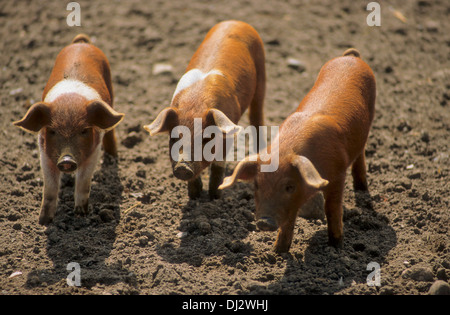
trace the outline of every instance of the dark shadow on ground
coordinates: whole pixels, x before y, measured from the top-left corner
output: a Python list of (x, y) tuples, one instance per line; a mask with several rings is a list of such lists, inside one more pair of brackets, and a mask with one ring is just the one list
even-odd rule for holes
[(255, 228), (252, 210), (254, 207), (253, 197), (250, 191), (253, 188), (242, 185), (238, 199), (230, 198), (227, 192), (223, 192), (221, 199), (210, 200), (204, 183), (204, 189), (200, 198), (188, 201), (186, 205), (181, 210), (183, 215), (178, 228), (181, 234), (181, 242), (179, 246), (175, 248), (172, 242), (165, 243), (157, 248), (158, 254), (171, 263), (187, 263), (194, 266), (200, 266), (206, 257), (217, 256), (221, 257), (221, 263), (231, 266), (236, 266), (237, 263), (244, 262), (245, 258), (251, 254), (253, 250), (252, 246), (242, 241), (250, 232), (255, 230)]
[(97, 284), (109, 285), (119, 282), (132, 284), (137, 281), (129, 276), (130, 272), (122, 267), (120, 263), (106, 264), (105, 261), (109, 256), (116, 238), (116, 227), (120, 219), (120, 207), (123, 188), (119, 178), (117, 160), (105, 154), (100, 170), (96, 171), (93, 177), (89, 202), (90, 212), (87, 216), (81, 217), (74, 214), (74, 178), (68, 175), (62, 177), (59, 198), (58, 209), (54, 220), (47, 228), (45, 232), (47, 239), (47, 253), (53, 264), (53, 269), (36, 270), (29, 273), (26, 286), (35, 287), (45, 284), (50, 285), (61, 281), (65, 281), (74, 268), (68, 268), (68, 263), (77, 263), (80, 268), (81, 287), (91, 288)]
[(344, 209), (344, 244), (342, 249), (337, 249), (328, 245), (328, 235), (325, 221), (322, 228), (311, 237), (304, 240), (308, 244), (304, 254), (297, 252), (294, 245), (290, 252), (282, 255), (287, 261), (287, 266), (281, 279), (266, 286), (260, 286), (256, 291), (253, 287), (252, 294), (334, 294), (356, 284), (367, 284), (367, 278), (372, 271), (367, 269), (369, 262), (377, 262), (382, 269), (386, 254), (397, 245), (396, 233), (385, 216), (378, 213), (374, 210), (371, 195), (367, 192), (355, 192), (355, 199), (356, 208), (350, 210)]

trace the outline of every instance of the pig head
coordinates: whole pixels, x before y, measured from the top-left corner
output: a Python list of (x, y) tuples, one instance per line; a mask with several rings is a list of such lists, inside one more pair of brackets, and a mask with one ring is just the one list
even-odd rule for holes
[(241, 161), (236, 167), (232, 175), (226, 178), (219, 189), (228, 188), (238, 181), (253, 181), (255, 188), (255, 202), (256, 210), (255, 215), (257, 227), (263, 231), (276, 231), (278, 228), (278, 235), (274, 250), (279, 253), (288, 251), (291, 244), (295, 222), (299, 209), (311, 198), (318, 192), (326, 188), (329, 182), (322, 178), (312, 163), (307, 157), (292, 153), (279, 157), (279, 166), (277, 170), (273, 172), (260, 172), (261, 162), (259, 158), (255, 158), (249, 157)]
[[(204, 151), (205, 145), (210, 141), (214, 141), (217, 145), (215, 149), (222, 145), (222, 153), (225, 149), (225, 138), (234, 134), (240, 131), (242, 127), (235, 124), (219, 109), (211, 108), (202, 109), (195, 113), (190, 112), (186, 113), (174, 107), (168, 107), (163, 109), (152, 123), (143, 127), (152, 136), (159, 133), (169, 133), (170, 137), (169, 144), (169, 154), (174, 176), (177, 178), (188, 182), (188, 193), (190, 198), (194, 199), (198, 197), (202, 190), (202, 183), (200, 177), (200, 173), (211, 164), (211, 168), (224, 168), (224, 155), (220, 157), (221, 162), (205, 158)], [(222, 176), (211, 176), (210, 181), (210, 198), (217, 198), (219, 192), (217, 188), (222, 181), (223, 176), (223, 170), (216, 172), (211, 169), (211, 174), (221, 174)], [(214, 132), (205, 133), (208, 129)]]

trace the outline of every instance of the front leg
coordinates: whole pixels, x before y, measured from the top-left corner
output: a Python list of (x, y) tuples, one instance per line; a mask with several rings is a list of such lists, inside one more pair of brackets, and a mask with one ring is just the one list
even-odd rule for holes
[(275, 244), (275, 252), (279, 254), (288, 252), (290, 248), (293, 239), (294, 229), (296, 221), (297, 211), (291, 211), (288, 215), (286, 219), (280, 224), (277, 237)]
[(196, 199), (200, 197), (201, 195), (203, 185), (202, 184), (201, 176), (199, 174), (199, 176), (192, 180), (189, 180), (188, 183), (188, 195), (190, 199)]
[(342, 248), (343, 244), (343, 238), (344, 234), (343, 229), (343, 205), (342, 207), (343, 194), (345, 183), (345, 176), (343, 178), (334, 183), (330, 183), (326, 190), (325, 199), (325, 212), (327, 220), (328, 227), (329, 245), (333, 246), (337, 248)]
[(52, 222), (56, 212), (57, 208), (57, 204), (59, 188), (60, 178), (60, 172), (57, 168), (52, 166), (49, 160), (45, 155), (44, 152), (41, 156), (41, 167), (43, 171), (44, 182), (43, 195), (41, 206), (41, 210), (39, 218), (39, 224), (43, 225), (47, 225)]
[(225, 172), (225, 161), (216, 161), (211, 164), (210, 168), (209, 189), (209, 196), (211, 200), (220, 198), (222, 191), (217, 188), (222, 184)]
[(92, 155), (88, 158), (86, 162), (81, 165), (76, 174), (75, 193), (75, 213), (79, 215), (87, 215), (89, 212), (89, 199), (91, 184), (92, 177), (100, 155), (100, 146), (98, 146)]

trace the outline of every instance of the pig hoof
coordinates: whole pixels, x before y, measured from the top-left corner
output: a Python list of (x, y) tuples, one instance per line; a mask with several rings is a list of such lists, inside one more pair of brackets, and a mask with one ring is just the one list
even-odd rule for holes
[(284, 245), (276, 245), (275, 247), (275, 251), (277, 254), (281, 254), (289, 252), (290, 246)]
[(353, 186), (355, 191), (368, 191), (368, 186), (367, 182), (354, 182)]
[(39, 224), (42, 225), (46, 226), (50, 224), (53, 220), (53, 218), (49, 216), (40, 216), (39, 220)]
[(190, 199), (196, 199), (200, 198), (201, 194), (201, 190), (199, 191), (188, 191), (188, 195)]
[(200, 197), (202, 192), (202, 182), (200, 177), (197, 178), (192, 181), (188, 181), (188, 195), (190, 199), (196, 199)]
[(84, 204), (86, 205), (81, 205), (75, 206), (75, 214), (82, 216), (84, 216), (88, 214), (89, 212), (88, 203)]
[(330, 236), (329, 235), (329, 239), (328, 243), (329, 245), (334, 247), (340, 249), (343, 247), (343, 237), (337, 238)]
[(209, 194), (210, 200), (219, 199), (221, 197), (222, 193), (222, 191), (217, 189), (212, 189), (214, 190), (209, 190)]

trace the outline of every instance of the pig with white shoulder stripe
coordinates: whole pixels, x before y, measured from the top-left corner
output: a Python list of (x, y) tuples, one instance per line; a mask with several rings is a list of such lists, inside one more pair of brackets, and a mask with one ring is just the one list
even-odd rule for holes
[[(185, 73), (180, 80), (173, 95), (170, 106), (163, 109), (152, 123), (143, 127), (152, 135), (163, 133), (169, 133), (170, 137), (169, 150), (174, 176), (188, 182), (188, 194), (191, 199), (200, 197), (202, 190), (202, 182), (200, 177), (201, 171), (210, 166), (209, 195), (212, 200), (221, 196), (218, 187), (222, 182), (224, 173), (224, 157), (208, 160), (204, 155), (203, 149), (208, 146), (206, 142), (205, 131), (216, 129), (214, 136), (223, 139), (217, 143), (226, 144), (224, 138), (239, 131), (242, 127), (236, 125), (245, 111), (249, 108), (249, 121), (258, 131), (263, 124), (263, 103), (266, 83), (264, 50), (262, 41), (255, 29), (246, 23), (239, 21), (224, 21), (214, 26), (208, 33), (188, 65)], [(182, 137), (185, 144), (179, 148), (176, 144)], [(189, 131), (180, 135), (181, 131)]]
[(113, 101), (113, 93), (109, 63), (103, 52), (92, 44), (87, 35), (81, 34), (75, 37), (70, 45), (66, 46), (57, 56), (54, 67), (43, 93), (42, 100), (32, 105), (23, 118), (13, 124), (31, 133), (37, 133), (40, 152), (40, 160), (44, 178), (43, 194), (39, 224), (46, 225), (52, 222), (57, 208), (57, 200), (61, 173), (75, 173), (75, 213), (85, 216), (88, 212), (88, 202), (92, 176), (99, 159), (102, 143), (106, 153), (116, 157), (117, 151), (114, 129), (122, 120), (125, 115), (115, 111), (112, 107)]

